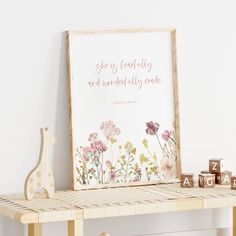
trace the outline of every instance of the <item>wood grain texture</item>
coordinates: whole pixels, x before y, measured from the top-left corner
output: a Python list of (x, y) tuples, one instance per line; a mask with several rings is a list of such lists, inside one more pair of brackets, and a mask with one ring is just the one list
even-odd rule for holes
[(83, 224), (83, 220), (74, 220), (72, 221), (68, 221), (68, 236), (82, 236), (84, 235)]
[(175, 28), (173, 27), (160, 27), (158, 28), (141, 28), (119, 29), (115, 29), (97, 30), (68, 30), (67, 33), (70, 34), (81, 34), (79, 35), (88, 34), (108, 34), (115, 33), (113, 34), (122, 33), (142, 33), (159, 32), (170, 32), (175, 31)]
[(236, 207), (233, 207), (233, 236), (236, 236)]
[(40, 224), (29, 224), (28, 227), (28, 236), (42, 236), (42, 225)]
[(73, 137), (74, 134), (72, 114), (73, 110), (72, 108), (73, 106), (73, 82), (73, 78), (72, 74), (73, 66), (71, 59), (70, 61), (71, 50), (71, 46), (70, 48), (71, 43), (70, 42), (71, 35), (68, 30), (66, 33), (66, 39), (67, 57), (67, 70), (68, 76), (67, 74), (68, 80), (68, 85), (69, 83), (68, 90), (69, 98), (68, 102), (69, 112), (69, 119), (70, 137), (70, 144), (71, 168), (71, 182), (72, 180), (71, 189), (74, 190), (75, 190), (76, 183), (75, 180), (76, 178), (74, 170), (75, 163), (75, 159), (73, 158), (75, 154), (74, 152)]
[(176, 29), (172, 29), (171, 31), (172, 43), (172, 69), (173, 85), (174, 101), (174, 105), (175, 119), (174, 123), (176, 135), (176, 145), (177, 165), (177, 176), (180, 180), (180, 177), (182, 173), (181, 152), (180, 147), (180, 125), (179, 106), (179, 95), (178, 82), (177, 59), (177, 50), (176, 33)]

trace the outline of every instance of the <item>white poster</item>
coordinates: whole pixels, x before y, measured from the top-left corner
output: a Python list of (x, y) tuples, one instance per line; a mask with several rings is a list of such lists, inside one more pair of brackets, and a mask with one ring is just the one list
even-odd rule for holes
[(177, 103), (177, 96), (175, 89), (177, 84), (174, 71), (175, 66), (175, 50), (172, 30), (152, 30), (148, 31), (138, 30), (128, 31), (80, 32), (69, 32), (68, 34), (71, 107), (73, 171), (74, 175), (74, 189), (91, 187), (125, 185), (151, 183), (151, 182), (175, 179), (179, 173), (178, 166), (179, 159), (178, 150), (179, 135), (176, 129), (178, 120)]

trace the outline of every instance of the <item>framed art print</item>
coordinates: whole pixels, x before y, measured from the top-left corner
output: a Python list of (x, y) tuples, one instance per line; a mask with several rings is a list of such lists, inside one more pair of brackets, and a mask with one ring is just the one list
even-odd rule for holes
[(176, 31), (172, 27), (163, 29), (134, 29), (91, 31), (67, 31), (67, 40), (70, 92), (71, 147), (72, 155), (73, 189), (95, 188), (99, 187), (140, 185), (176, 181), (181, 172), (179, 126), (178, 91), (177, 86)]

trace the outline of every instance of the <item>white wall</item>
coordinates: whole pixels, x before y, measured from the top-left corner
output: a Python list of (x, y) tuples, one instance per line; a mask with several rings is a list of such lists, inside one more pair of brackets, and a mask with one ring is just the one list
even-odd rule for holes
[[(57, 189), (65, 189), (70, 187), (70, 173), (68, 117), (67, 98), (65, 38), (64, 31), (68, 29), (95, 29), (112, 28), (174, 26), (177, 28), (178, 59), (179, 71), (182, 149), (183, 171), (196, 172), (207, 168), (207, 160), (212, 157), (222, 157), (226, 159), (227, 165), (236, 175), (236, 157), (235, 139), (236, 131), (235, 84), (236, 74), (235, 65), (236, 45), (235, 14), (236, 4), (234, 0), (103, 0), (96, 1), (68, 0), (35, 1), (27, 0), (16, 0), (0, 1), (0, 27), (1, 31), (0, 46), (0, 176), (0, 194), (16, 192), (22, 192), (25, 176), (37, 161), (39, 148), (39, 128), (47, 126), (53, 131), (59, 140), (55, 148), (52, 160)], [(87, 236), (97, 235), (100, 231), (108, 229), (116, 236), (144, 235), (165, 232), (221, 228), (227, 228), (231, 226), (230, 209), (167, 214), (88, 221), (85, 226)], [(26, 235), (26, 228), (19, 224), (0, 216), (0, 236)], [(66, 235), (66, 223), (61, 223), (45, 224), (44, 231), (46, 235)], [(185, 235), (191, 236), (202, 235), (205, 231), (210, 236), (217, 235), (217, 230), (190, 232)], [(220, 231), (218, 235), (230, 235), (228, 231)], [(169, 236), (184, 235), (184, 234), (166, 234)]]

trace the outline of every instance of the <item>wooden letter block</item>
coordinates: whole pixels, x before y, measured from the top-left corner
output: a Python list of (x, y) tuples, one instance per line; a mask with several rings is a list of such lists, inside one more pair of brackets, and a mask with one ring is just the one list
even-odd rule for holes
[(230, 182), (230, 180), (232, 175), (232, 172), (228, 171), (223, 171), (225, 172), (217, 173), (216, 174), (216, 184), (225, 185), (230, 185), (231, 180)]
[(236, 190), (236, 176), (232, 176), (231, 179), (231, 188), (232, 190)]
[(193, 179), (194, 175), (192, 174), (182, 174), (181, 177), (181, 187), (185, 188), (189, 188), (194, 187), (194, 181)]
[(224, 159), (210, 159), (209, 162), (209, 172), (212, 173), (216, 173), (223, 172), (224, 170)]
[(215, 174), (200, 174), (199, 177), (199, 187), (204, 188), (214, 188), (215, 186)]
[(201, 174), (209, 174), (211, 173), (207, 170), (203, 170), (205, 171), (201, 171)]

